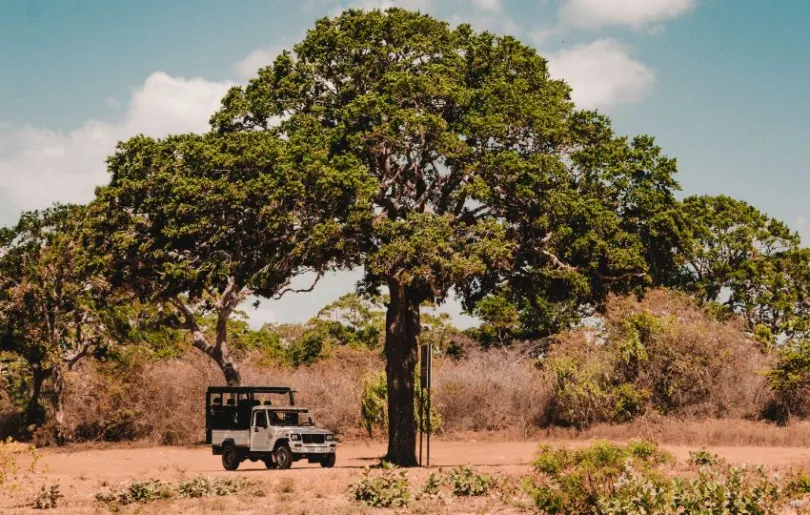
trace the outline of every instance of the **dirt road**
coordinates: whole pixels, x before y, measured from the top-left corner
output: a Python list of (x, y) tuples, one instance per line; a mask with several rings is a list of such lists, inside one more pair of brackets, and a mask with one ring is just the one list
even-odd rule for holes
[[(59, 511), (66, 513), (99, 513), (100, 506), (92, 499), (95, 493), (122, 483), (151, 478), (169, 482), (196, 476), (245, 477), (259, 481), (270, 497), (247, 499), (214, 498), (171, 504), (171, 513), (213, 513), (218, 512), (253, 513), (275, 496), (278, 510), (280, 500), (284, 501), (280, 513), (355, 513), (362, 510), (348, 500), (347, 489), (350, 483), (357, 480), (364, 467), (375, 464), (384, 453), (384, 444), (353, 443), (340, 446), (335, 469), (325, 469), (301, 461), (287, 471), (267, 470), (261, 462), (244, 462), (237, 472), (223, 471), (219, 456), (213, 456), (208, 447), (187, 447), (120, 448), (56, 451), (45, 450), (37, 468), (40, 472), (28, 475), (23, 490), (29, 493), (43, 484), (59, 483), (61, 491), (66, 496)], [(469, 463), (482, 471), (518, 476), (528, 472), (531, 458), (539, 442), (499, 442), (469, 440), (448, 442), (436, 441), (432, 448), (431, 465), (438, 468)], [(775, 469), (787, 469), (810, 465), (810, 448), (712, 447), (711, 451), (733, 463), (762, 464)], [(26, 512), (23, 508), (25, 494), (21, 493), (0, 512), (5, 513)], [(682, 463), (694, 447), (664, 446)], [(412, 482), (423, 482), (429, 471), (414, 469), (408, 472)], [(160, 513), (166, 510), (156, 505), (141, 513)], [(556, 445), (581, 446), (588, 442), (555, 442)], [(456, 505), (448, 509), (447, 513), (467, 511)], [(482, 506), (470, 505), (471, 513), (481, 510)], [(500, 507), (492, 512), (513, 513)]]

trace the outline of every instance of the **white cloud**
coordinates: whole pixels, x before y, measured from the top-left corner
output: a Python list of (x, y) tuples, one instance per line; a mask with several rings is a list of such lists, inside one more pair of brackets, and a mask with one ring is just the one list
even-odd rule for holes
[(654, 73), (642, 63), (632, 58), (625, 47), (612, 39), (601, 39), (591, 43), (574, 46), (549, 57), (549, 66), (551, 77), (564, 79), (572, 88), (572, 98), (578, 107), (591, 109), (609, 107), (617, 104), (638, 102), (647, 95), (655, 80)]
[(241, 60), (234, 65), (234, 69), (240, 79), (247, 80), (256, 76), (259, 69), (272, 64), (276, 58), (286, 47), (280, 45), (269, 47), (261, 48), (254, 50)]
[[(90, 120), (71, 132), (59, 132), (44, 128), (30, 127), (0, 128), (0, 140), (6, 140), (0, 150), (0, 198), (6, 198), (18, 211), (45, 207), (55, 202), (86, 202), (92, 198), (94, 187), (107, 181), (105, 158), (114, 152), (116, 142), (141, 133), (156, 137), (177, 133), (207, 131), (209, 117), (219, 106), (220, 99), (232, 84), (207, 81), (199, 78), (189, 79), (174, 77), (162, 72), (155, 72), (146, 79), (143, 85), (134, 90), (126, 112), (120, 122), (112, 123)], [(14, 211), (7, 206), (3, 211)]]
[(559, 16), (562, 22), (567, 25), (585, 28), (595, 28), (611, 25), (623, 25), (638, 29), (682, 16), (695, 8), (698, 0), (566, 0), (560, 7)]
[(350, 7), (370, 10), (375, 9), (384, 9), (392, 7), (401, 7), (407, 9), (420, 10), (424, 10), (431, 5), (430, 0), (356, 0), (350, 4)]
[(500, 0), (472, 0), (472, 3), (478, 8), (484, 10), (492, 11), (496, 11), (500, 9), (501, 5), (500, 4)]

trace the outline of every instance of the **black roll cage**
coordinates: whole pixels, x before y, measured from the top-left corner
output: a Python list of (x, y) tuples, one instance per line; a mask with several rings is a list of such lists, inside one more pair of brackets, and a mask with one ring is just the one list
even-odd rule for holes
[[(289, 387), (271, 386), (211, 386), (206, 389), (205, 400), (206, 426), (206, 443), (212, 443), (212, 432), (216, 415), (233, 415), (235, 420), (250, 420), (250, 410), (259, 402), (256, 397), (262, 394), (285, 395), (289, 398), (289, 406), (295, 406), (295, 391)], [(218, 395), (222, 400), (227, 395), (237, 398), (240, 403), (226, 406), (221, 403), (215, 406), (211, 400)]]

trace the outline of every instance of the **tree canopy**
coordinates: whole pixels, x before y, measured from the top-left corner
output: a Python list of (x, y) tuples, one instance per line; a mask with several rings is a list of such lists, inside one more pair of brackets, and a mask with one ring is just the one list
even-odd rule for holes
[(28, 364), (32, 378), (31, 391), (26, 417), (26, 426), (40, 424), (45, 416), (39, 402), (43, 381), (53, 379), (53, 401), (57, 441), (62, 439), (61, 426), (63, 422), (62, 397), (64, 372), (88, 356), (100, 356), (127, 339), (133, 313), (125, 290), (113, 288), (102, 276), (94, 272), (94, 262), (97, 258), (87, 244), (84, 224), (86, 208), (79, 206), (56, 206), (47, 210), (24, 213), (15, 227), (0, 232), (0, 350), (11, 351), (22, 356)]
[[(104, 266), (113, 284), (129, 287), (143, 299), (165, 305), (164, 324), (189, 330), (194, 346), (212, 358), (222, 370), (228, 384), (239, 384), (241, 377), (227, 346), (228, 319), (251, 293), (267, 298), (279, 297), (289, 290), (290, 278), (308, 271), (315, 272), (316, 281), (332, 263), (343, 263), (353, 240), (344, 238), (340, 216), (353, 217), (362, 200), (364, 177), (350, 158), (326, 161), (318, 150), (297, 141), (283, 142), (272, 134), (249, 132), (226, 135), (180, 135), (158, 140), (139, 136), (119, 145), (118, 151), (109, 160), (111, 183), (99, 191), (93, 210), (98, 246), (105, 248), (108, 261)], [(214, 320), (213, 327), (206, 327), (205, 320)]]
[(231, 89), (211, 122), (220, 134), (267, 132), (285, 140), (299, 138), (323, 142), (330, 158), (350, 158), (362, 164), (376, 188), (363, 225), (352, 231), (357, 260), (367, 272), (361, 289), (371, 293), (387, 286), (386, 352), (389, 395), (389, 460), (405, 465), (414, 463), (413, 381), (420, 327), (420, 305), (424, 302), (442, 302), (453, 289), (471, 306), (506, 282), (521, 296), (531, 292), (530, 308), (545, 316), (550, 307), (575, 312), (585, 305), (598, 304), (609, 291), (629, 291), (642, 288), (668, 269), (680, 227), (673, 195), (675, 166), (647, 136), (631, 139), (614, 137), (607, 117), (574, 109), (566, 83), (550, 78), (545, 59), (513, 37), (474, 32), (467, 24), (454, 28), (429, 16), (400, 9), (367, 12), (350, 9), (334, 19), (321, 19), (292, 52), (286, 51), (245, 86)]

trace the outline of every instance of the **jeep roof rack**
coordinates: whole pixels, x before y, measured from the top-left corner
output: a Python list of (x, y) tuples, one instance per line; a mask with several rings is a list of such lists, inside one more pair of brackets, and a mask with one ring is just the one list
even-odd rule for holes
[(210, 386), (206, 389), (208, 393), (260, 393), (283, 394), (294, 393), (296, 392), (289, 387), (273, 386)]

